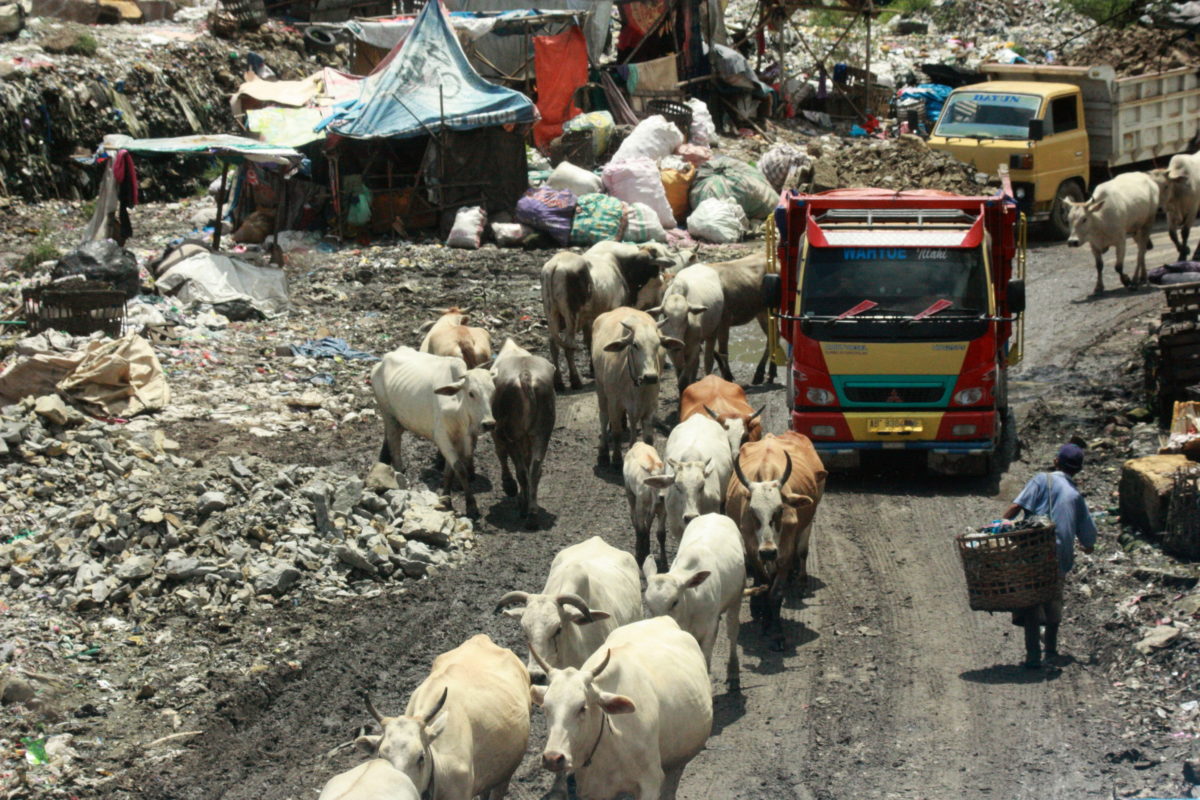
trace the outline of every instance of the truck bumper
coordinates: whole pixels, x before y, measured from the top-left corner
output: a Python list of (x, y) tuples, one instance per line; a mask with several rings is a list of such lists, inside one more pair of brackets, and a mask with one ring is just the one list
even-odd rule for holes
[[(932, 411), (887, 410), (869, 412), (793, 411), (792, 429), (807, 436), (819, 452), (832, 454), (871, 450), (916, 450), (942, 454), (982, 455), (994, 452), (999, 428), (996, 410)], [(898, 432), (880, 432), (873, 429), (902, 421), (914, 430)]]

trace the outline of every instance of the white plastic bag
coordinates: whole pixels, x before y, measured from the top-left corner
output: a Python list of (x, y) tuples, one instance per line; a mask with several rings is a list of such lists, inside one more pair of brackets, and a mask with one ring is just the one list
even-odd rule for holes
[(482, 236), (486, 221), (486, 212), (481, 206), (460, 208), (456, 214), (455, 221), (446, 242), (446, 246), (471, 249), (478, 249), (482, 242)]
[(621, 242), (641, 243), (653, 241), (664, 243), (668, 241), (668, 235), (662, 226), (655, 211), (643, 203), (636, 202), (625, 204), (625, 214), (626, 224), (622, 235)]
[(666, 195), (658, 167), (654, 161), (648, 158), (640, 158), (621, 162), (611, 162), (603, 168), (603, 183), (608, 193), (627, 203), (642, 203), (650, 207), (656, 214), (664, 229), (676, 228), (676, 221)]
[(533, 229), (521, 223), (512, 223), (494, 222), (490, 226), (498, 247), (513, 247), (520, 246), (525, 237), (532, 233)]
[(722, 198), (709, 198), (701, 202), (693, 211), (687, 220), (688, 231), (693, 238), (700, 239), (714, 243), (737, 243), (749, 226), (747, 216), (738, 203), (732, 199)]
[(692, 120), (690, 128), (690, 143), (708, 146), (716, 136), (716, 128), (707, 106), (702, 100), (692, 98), (685, 101), (692, 110)]
[(678, 127), (661, 115), (653, 115), (640, 122), (623, 142), (611, 159), (613, 163), (643, 158), (647, 158), (655, 161), (670, 154), (683, 143), (683, 136)]
[(568, 189), (578, 197), (584, 195), (602, 192), (602, 182), (600, 177), (589, 171), (563, 160), (551, 173), (546, 182), (547, 185), (555, 189)]

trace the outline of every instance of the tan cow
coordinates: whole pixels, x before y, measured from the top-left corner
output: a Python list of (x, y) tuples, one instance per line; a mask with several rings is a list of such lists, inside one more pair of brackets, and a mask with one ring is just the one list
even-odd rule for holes
[(403, 717), (383, 717), (367, 699), (368, 709), (382, 727), (383, 735), (361, 736), (356, 742), (360, 748), (387, 761), (410, 778), (422, 796), (434, 800), (464, 800), (482, 795), (487, 800), (501, 800), (526, 750), (530, 728), (529, 673), (515, 654), (494, 644), (486, 635), (480, 634), (435, 659), (429, 675), (412, 694)]
[(762, 426), (759, 418), (766, 406), (755, 411), (748, 402), (744, 390), (736, 384), (714, 375), (709, 375), (686, 388), (681, 394), (679, 421), (683, 422), (695, 414), (708, 414), (725, 428), (731, 450), (732, 457), (736, 458), (742, 445), (749, 441), (759, 441), (762, 437)]
[[(732, 382), (733, 377), (728, 360), (729, 329), (756, 320), (763, 332), (765, 341), (768, 328), (768, 315), (761, 284), (767, 267), (767, 256), (760, 252), (736, 260), (709, 264), (719, 275), (723, 292), (723, 316), (717, 332), (717, 355), (722, 376)], [(768, 341), (753, 377), (752, 383), (757, 385), (763, 382), (764, 372), (769, 365), (769, 380), (774, 382), (776, 375), (776, 366), (770, 358), (771, 348)], [(713, 358), (705, 356), (705, 372), (712, 372)]]
[(610, 463), (609, 448), (611, 443), (612, 461), (621, 462), (621, 441), (628, 423), (631, 445), (636, 438), (636, 430), (641, 427), (643, 442), (653, 445), (653, 416), (657, 405), (663, 357), (662, 348), (682, 349), (683, 341), (663, 335), (652, 317), (642, 311), (628, 307), (621, 307), (598, 316), (593, 324), (591, 353), (596, 375), (596, 388), (601, 429), (598, 462), (603, 465)]
[(407, 775), (395, 769), (390, 762), (377, 758), (361, 763), (352, 769), (332, 777), (324, 786), (318, 800), (419, 800), (420, 795)]
[(726, 512), (739, 526), (745, 547), (747, 566), (757, 587), (764, 587), (766, 596), (757, 593), (751, 600), (752, 616), (762, 621), (774, 649), (782, 649), (783, 641), (780, 614), (783, 596), (794, 570), (798, 569), (801, 580), (807, 579), (806, 564), (813, 519), (824, 490), (827, 473), (810, 440), (801, 434), (790, 431), (779, 437), (768, 433), (762, 440), (745, 444), (734, 462), (735, 473), (728, 483), (726, 498)]
[(425, 336), (419, 348), (420, 351), (438, 355), (462, 358), (469, 370), (492, 360), (492, 346), (490, 333), (482, 328), (466, 326), (468, 314), (457, 307), (452, 307), (445, 312), (433, 324)]

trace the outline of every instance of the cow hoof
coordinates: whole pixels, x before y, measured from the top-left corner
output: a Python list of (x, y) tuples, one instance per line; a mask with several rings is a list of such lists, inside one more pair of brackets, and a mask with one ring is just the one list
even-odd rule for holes
[(570, 385), (572, 390), (578, 390), (582, 388), (582, 381), (578, 379), (571, 379)]
[(772, 635), (769, 644), (769, 649), (773, 652), (783, 652), (785, 648), (785, 641), (783, 635)]
[(539, 526), (538, 523), (538, 519), (536, 514), (530, 514), (525, 518), (524, 525), (527, 530), (537, 530)]
[(564, 382), (560, 380), (555, 380), (553, 383), (553, 387), (555, 391), (561, 393), (566, 391), (566, 386)]
[(467, 507), (465, 513), (468, 518), (476, 519), (481, 516), (479, 508), (473, 505)]
[(502, 488), (506, 496), (510, 497), (516, 495), (518, 490), (516, 482), (512, 477), (504, 476), (502, 479)]
[(1129, 287), (1131, 283), (1130, 279), (1125, 275), (1123, 273), (1119, 273), (1119, 277), (1123, 286)]

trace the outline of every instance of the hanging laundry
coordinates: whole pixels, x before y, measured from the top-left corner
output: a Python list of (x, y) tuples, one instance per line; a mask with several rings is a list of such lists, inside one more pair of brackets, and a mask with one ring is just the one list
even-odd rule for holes
[(562, 124), (582, 112), (574, 104), (574, 95), (577, 89), (588, 81), (587, 42), (579, 26), (573, 26), (566, 31), (557, 35), (533, 37), (537, 80), (537, 106), (542, 119), (534, 124), (534, 139), (538, 147), (543, 149), (555, 138), (562, 134)]

